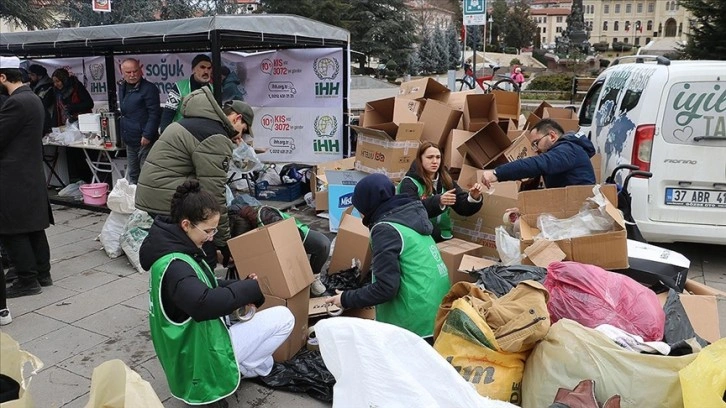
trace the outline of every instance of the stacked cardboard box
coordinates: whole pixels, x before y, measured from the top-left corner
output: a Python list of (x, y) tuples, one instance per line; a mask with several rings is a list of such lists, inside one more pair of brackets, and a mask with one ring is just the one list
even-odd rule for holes
[(480, 256), (483, 248), (481, 245), (456, 238), (454, 238), (437, 244), (442, 259), (448, 270), (450, 282), (452, 285), (457, 282), (462, 280), (471, 282), (475, 281), (467, 275), (458, 273), (462, 259), (466, 255)]

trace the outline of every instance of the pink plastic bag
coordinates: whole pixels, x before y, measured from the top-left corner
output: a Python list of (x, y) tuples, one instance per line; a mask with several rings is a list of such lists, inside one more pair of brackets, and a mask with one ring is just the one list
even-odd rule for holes
[(662, 339), (664, 331), (665, 314), (655, 293), (627, 276), (607, 271), (599, 267), (575, 262), (553, 262), (547, 267), (548, 271), (544, 284), (550, 294), (548, 305), (552, 323), (563, 318), (571, 319), (587, 327), (594, 328), (601, 324), (610, 324), (632, 334), (639, 335), (647, 341), (658, 341)]

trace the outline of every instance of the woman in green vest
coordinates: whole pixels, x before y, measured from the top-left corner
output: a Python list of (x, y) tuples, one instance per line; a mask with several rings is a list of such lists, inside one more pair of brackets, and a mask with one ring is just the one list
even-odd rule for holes
[(467, 191), (463, 190), (452, 178), (447, 169), (442, 166), (441, 159), (441, 151), (437, 144), (429, 142), (423, 142), (418, 149), (416, 158), (405, 176), (397, 188), (397, 192), (422, 201), (434, 228), (432, 236), (436, 242), (441, 242), (452, 238), (452, 225), (450, 217), (450, 209), (462, 216), (472, 216), (482, 208), (482, 184), (476, 183)]
[(278, 306), (256, 313), (251, 320), (229, 325), (228, 315), (247, 305), (262, 306), (265, 298), (261, 291), (255, 274), (251, 274), (244, 280), (219, 280), (204, 260), (203, 244), (213, 239), (220, 217), (220, 209), (214, 196), (201, 189), (198, 180), (188, 180), (177, 188), (171, 203), (171, 217), (157, 217), (140, 249), (141, 266), (150, 271), (150, 299), (149, 318), (153, 345), (166, 377), (172, 395), (188, 404), (195, 405), (216, 403), (237, 390), (241, 376), (250, 377), (269, 375), (273, 365), (272, 353), (287, 339), (294, 326), (294, 317), (287, 308)]
[(433, 228), (422, 202), (404, 195), (395, 195), (394, 185), (384, 174), (370, 174), (356, 184), (352, 198), (353, 206), (363, 215), (363, 224), (369, 228), (372, 253), (372, 283), (360, 289), (341, 292), (324, 300), (343, 308), (361, 308), (376, 305), (376, 320), (396, 325), (426, 338), (432, 336), (435, 317), (442, 299), (450, 289), (447, 268), (431, 235)]

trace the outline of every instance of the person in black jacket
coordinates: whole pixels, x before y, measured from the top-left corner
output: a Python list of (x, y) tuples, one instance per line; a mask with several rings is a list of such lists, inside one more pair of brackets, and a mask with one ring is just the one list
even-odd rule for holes
[(55, 103), (55, 95), (53, 89), (53, 81), (48, 75), (46, 68), (38, 64), (33, 64), (28, 67), (30, 82), (30, 86), (33, 91), (41, 100), (46, 111), (46, 114), (44, 122), (44, 134), (51, 132), (51, 117)]
[(55, 126), (64, 126), (66, 121), (77, 122), (79, 114), (87, 113), (91, 113), (94, 106), (94, 102), (86, 88), (75, 76), (71, 76), (65, 68), (60, 68), (53, 71), (52, 78), (55, 90), (55, 107), (53, 111), (51, 123)]
[(121, 63), (121, 68), (123, 80), (119, 86), (118, 96), (121, 115), (120, 122), (121, 137), (125, 144), (128, 164), (127, 178), (131, 184), (136, 184), (142, 167), (152, 145), (158, 137), (158, 129), (160, 121), (161, 111), (160, 100), (158, 90), (155, 85), (142, 77), (139, 61), (130, 57)]
[[(223, 319), (245, 305), (261, 306), (265, 300), (255, 274), (250, 272), (245, 280), (224, 280), (216, 278), (206, 262), (202, 245), (212, 239), (217, 230), (221, 210), (215, 197), (202, 189), (197, 180), (188, 180), (177, 188), (172, 200), (170, 217), (157, 216), (140, 249), (140, 261), (143, 268), (150, 271), (152, 282), (160, 280), (159, 299), (154, 293), (150, 294), (152, 302), (159, 302), (169, 320), (179, 325), (192, 324)], [(251, 320), (234, 324), (229, 327), (232, 346), (241, 372), (244, 377), (264, 376), (270, 373), (273, 365), (272, 353), (287, 339), (294, 325), (294, 317), (287, 307), (278, 306), (257, 312)], [(185, 260), (180, 256), (170, 260), (169, 254), (189, 256), (193, 262)], [(204, 353), (204, 350), (189, 350), (193, 353)]]
[(555, 121), (551, 119), (543, 119), (526, 135), (538, 155), (517, 160), (499, 166), (492, 170), (485, 170), (482, 177), (482, 181), (489, 189), (492, 182), (518, 180), (522, 179), (543, 177), (547, 188), (565, 187), (571, 185), (590, 185), (595, 184), (596, 179), (590, 158), (595, 154), (595, 149), (590, 140), (584, 137), (579, 137), (573, 133), (565, 133), (561, 126)]
[(451, 177), (447, 170), (441, 166), (441, 151), (437, 145), (429, 141), (421, 143), (415, 159), (406, 175), (398, 186), (398, 192), (416, 199), (421, 199), (426, 209), (434, 228), (432, 236), (437, 243), (453, 238), (449, 214), (451, 208), (461, 216), (470, 216), (478, 212), (482, 206), (482, 186), (477, 182), (467, 191), (463, 190)]

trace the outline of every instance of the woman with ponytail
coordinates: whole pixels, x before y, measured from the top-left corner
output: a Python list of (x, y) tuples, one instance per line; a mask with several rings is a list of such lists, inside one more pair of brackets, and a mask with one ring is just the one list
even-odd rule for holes
[(265, 301), (254, 272), (242, 280), (218, 280), (205, 260), (202, 244), (213, 239), (219, 222), (221, 209), (213, 195), (201, 189), (198, 180), (188, 180), (177, 188), (172, 198), (170, 217), (157, 216), (140, 250), (140, 260), (143, 268), (150, 271), (150, 302), (149, 317), (153, 344), (173, 396), (191, 405), (218, 403), (223, 406), (223, 399), (238, 388), (241, 376), (250, 377), (269, 375), (273, 365), (272, 353), (287, 339), (294, 325), (294, 317), (288, 309), (280, 306), (267, 309), (255, 314), (251, 320), (230, 325), (228, 315), (249, 305), (260, 307)]
[(426, 209), (434, 228), (432, 236), (437, 243), (453, 238), (452, 225), (449, 215), (450, 209), (462, 216), (472, 216), (482, 208), (482, 184), (476, 183), (467, 191), (463, 190), (452, 178), (448, 171), (441, 164), (441, 151), (437, 145), (429, 141), (421, 143), (415, 159), (406, 175), (397, 187), (397, 192), (422, 201)]

